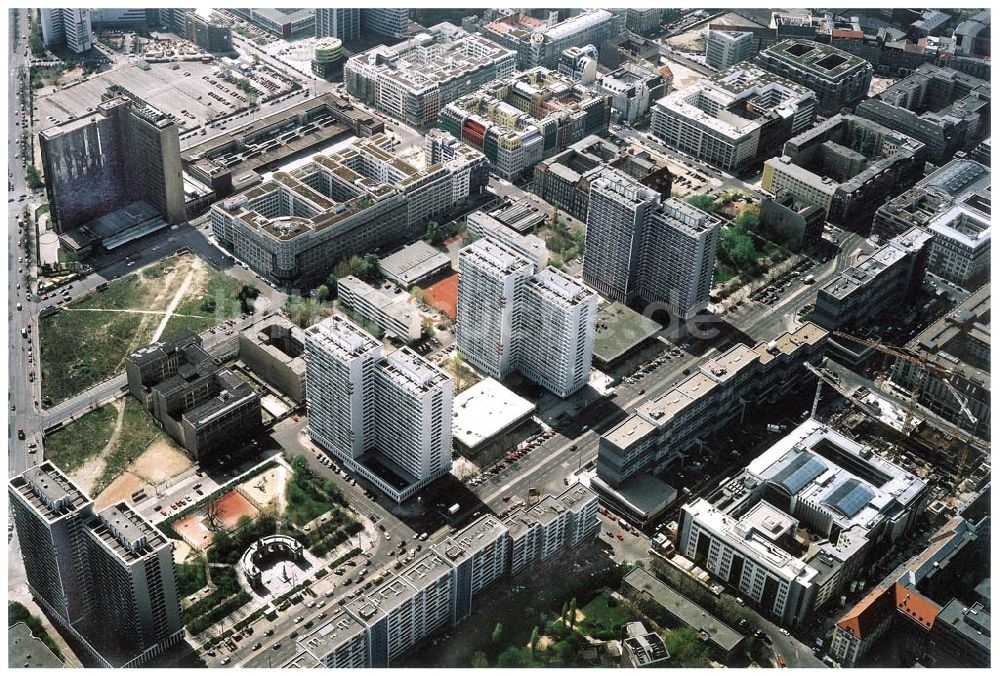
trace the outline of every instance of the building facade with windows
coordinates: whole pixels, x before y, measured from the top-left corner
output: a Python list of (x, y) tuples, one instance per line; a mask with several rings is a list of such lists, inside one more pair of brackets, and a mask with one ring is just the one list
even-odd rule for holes
[(63, 45), (72, 52), (79, 54), (90, 50), (93, 46), (93, 33), (90, 9), (76, 9), (42, 8), (38, 10), (40, 20), (42, 41), (46, 47), (51, 47)]
[(870, 61), (832, 46), (810, 40), (798, 39), (788, 39), (777, 43), (758, 53), (756, 60), (761, 67), (783, 78), (790, 80), (815, 92), (817, 103), (817, 114), (827, 116), (836, 114), (843, 108), (852, 108), (867, 97), (874, 69)]

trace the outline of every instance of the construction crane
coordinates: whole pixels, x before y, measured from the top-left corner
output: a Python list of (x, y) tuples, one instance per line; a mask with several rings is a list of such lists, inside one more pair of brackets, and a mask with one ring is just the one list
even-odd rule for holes
[[(818, 377), (817, 390), (811, 414), (815, 415), (820, 396), (820, 391), (823, 383), (827, 384), (847, 400), (849, 404), (871, 419), (882, 422), (878, 414), (871, 410), (853, 397), (843, 386), (831, 377), (828, 373), (808, 362), (804, 362), (804, 367)], [(934, 425), (948, 437), (960, 440), (964, 445), (958, 468), (959, 477), (968, 462), (968, 454), (971, 446), (988, 458), (989, 449), (963, 429), (944, 420), (937, 420)], [(898, 402), (909, 413), (904, 421), (902, 430), (905, 435), (909, 425), (912, 402)]]
[[(954, 374), (953, 370), (934, 361), (925, 358), (907, 349), (884, 345), (880, 342), (839, 331), (832, 331), (833, 335), (847, 339), (913, 365), (922, 371), (939, 377), (947, 390), (954, 396), (959, 405), (960, 412), (968, 418), (974, 427), (978, 421), (967, 405), (967, 399), (962, 396), (949, 380)], [(914, 377), (910, 393), (911, 402), (915, 406), (917, 402), (917, 394), (923, 381), (921, 377)], [(912, 409), (908, 407), (904, 427), (908, 426), (912, 413)], [(880, 388), (884, 377), (880, 374), (875, 381)]]

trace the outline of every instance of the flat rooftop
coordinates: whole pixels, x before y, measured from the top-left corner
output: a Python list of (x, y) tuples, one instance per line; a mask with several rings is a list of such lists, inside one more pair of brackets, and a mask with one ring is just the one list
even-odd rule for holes
[(34, 636), (29, 628), (21, 621), (8, 628), (8, 669), (35, 668), (63, 668), (64, 664), (39, 638)]
[(743, 640), (744, 636), (722, 622), (686, 597), (675, 591), (640, 567), (636, 567), (624, 577), (623, 584), (646, 596), (659, 605), (671, 615), (699, 633), (701, 637), (714, 645), (724, 653), (728, 653), (736, 648)]
[(368, 353), (373, 353), (381, 350), (381, 343), (376, 340), (362, 329), (345, 318), (338, 315), (333, 315), (310, 327), (305, 330), (307, 337), (317, 341), (322, 349), (332, 352), (342, 359), (350, 359)]
[(453, 401), (453, 417), (452, 424), (453, 438), (460, 442), (469, 449), (473, 449), (531, 415), (535, 409), (535, 404), (517, 395), (492, 378), (486, 378), (458, 394)]
[(872, 69), (871, 64), (867, 60), (834, 47), (810, 40), (791, 39), (780, 42), (768, 48), (764, 53), (794, 64), (801, 69), (827, 79), (835, 80), (845, 76), (853, 70)]
[(379, 260), (379, 267), (382, 274), (408, 288), (408, 287), (451, 266), (450, 257), (422, 240), (419, 240)]
[(87, 524), (87, 529), (92, 537), (123, 562), (130, 565), (155, 554), (165, 547), (172, 547), (162, 533), (140, 515), (127, 502), (120, 502), (100, 512), (97, 519)]
[(53, 463), (46, 461), (39, 465), (31, 468), (10, 480), (10, 487), (25, 499), (40, 516), (48, 521), (53, 522), (69, 514), (75, 513), (92, 503), (91, 499), (85, 494), (57, 467)]
[(593, 353), (598, 360), (606, 364), (612, 363), (651, 338), (662, 329), (660, 324), (619, 302), (613, 302), (602, 305), (597, 314)]
[(457, 566), (481, 550), (495, 542), (507, 533), (507, 529), (501, 521), (490, 513), (481, 517), (468, 526), (456, 532), (444, 541), (432, 549), (449, 561), (453, 566)]
[[(310, 656), (316, 660), (320, 660), (365, 632), (365, 626), (355, 618), (343, 610), (337, 610), (332, 617), (298, 639), (295, 643)], [(264, 666), (262, 663), (248, 666)]]

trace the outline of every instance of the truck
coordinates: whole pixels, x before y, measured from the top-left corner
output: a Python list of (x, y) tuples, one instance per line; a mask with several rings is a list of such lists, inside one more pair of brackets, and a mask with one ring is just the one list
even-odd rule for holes
[(458, 503), (456, 503), (452, 505), (452, 506), (448, 508), (448, 514), (452, 516), (453, 516), (458, 513), (460, 506)]

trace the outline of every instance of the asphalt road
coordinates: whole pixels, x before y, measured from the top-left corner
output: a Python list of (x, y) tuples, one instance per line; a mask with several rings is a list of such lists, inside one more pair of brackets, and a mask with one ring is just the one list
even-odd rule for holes
[[(20, 234), (14, 224), (19, 213), (27, 206), (33, 204), (32, 200), (18, 201), (19, 197), (27, 192), (26, 175), (20, 156), (21, 147), (18, 143), (8, 142), (9, 180), (14, 187), (7, 195), (15, 200), (8, 203), (8, 271), (9, 379), (9, 400), (10, 412), (8, 436), (9, 440), (9, 475), (13, 476), (36, 464), (38, 455), (28, 454), (28, 444), (34, 440), (31, 431), (35, 429), (36, 408), (34, 403), (39, 397), (38, 392), (39, 380), (30, 381), (29, 374), (36, 366), (28, 363), (28, 344), (33, 348), (30, 354), (38, 355), (35, 330), (25, 340), (20, 332), (30, 324), (36, 324), (38, 307), (34, 300), (28, 300), (26, 292), (33, 290), (34, 264), (30, 261), (25, 269), (27, 276), (18, 273), (18, 268), (25, 268), (25, 250), (19, 246)], [(8, 93), (22, 93), (20, 78), (27, 78), (26, 56), (28, 28), (27, 11), (9, 12), (11, 36), (17, 21), (19, 37), (17, 43), (9, 42)], [(25, 118), (21, 116), (22, 99), (18, 96), (9, 96), (8, 128), (14, 130), (16, 121), (24, 125)], [(18, 431), (24, 429), (28, 438), (18, 440)], [(22, 311), (16, 309), (18, 303), (22, 305)], [(26, 109), (30, 108), (30, 102), (26, 102)]]

